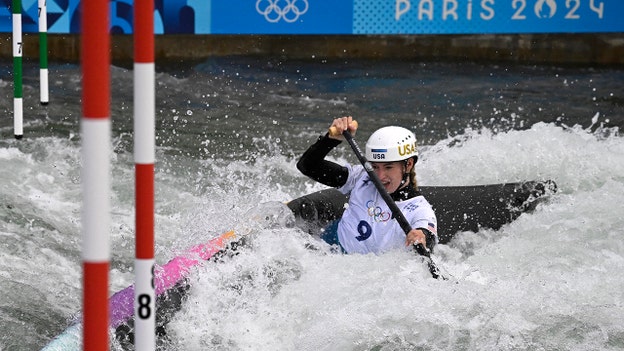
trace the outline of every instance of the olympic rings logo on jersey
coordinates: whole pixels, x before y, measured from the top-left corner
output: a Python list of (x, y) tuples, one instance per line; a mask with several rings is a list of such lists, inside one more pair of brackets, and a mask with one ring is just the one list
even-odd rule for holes
[(369, 200), (366, 204), (366, 205), (368, 209), (368, 215), (372, 217), (373, 217), (374, 221), (377, 222), (385, 222), (389, 220), (390, 220), (391, 216), (389, 212), (384, 212), (379, 206), (375, 206), (375, 204), (373, 200)]
[[(256, 9), (259, 14), (264, 16), (267, 21), (271, 23), (276, 23), (283, 19), (286, 23), (292, 23), (298, 20), (300, 16), (306, 13), (309, 7), (308, 0), (257, 0), (256, 5)], [(285, 6), (281, 7), (279, 3), (285, 2)], [(301, 9), (297, 3), (301, 3), (302, 7)]]

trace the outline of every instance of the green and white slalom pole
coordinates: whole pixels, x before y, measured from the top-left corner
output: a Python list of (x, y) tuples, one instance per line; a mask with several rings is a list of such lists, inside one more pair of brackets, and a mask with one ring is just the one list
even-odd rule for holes
[(14, 135), (16, 139), (21, 139), (23, 136), (23, 100), (22, 77), (22, 20), (21, 9), (22, 5), (21, 0), (12, 0), (12, 24), (13, 38), (12, 36), (13, 50), (14, 76)]
[(38, 22), (39, 28), (40, 75), (40, 103), (43, 105), (47, 105), (49, 101), (48, 72), (47, 26), (47, 0), (38, 0), (39, 16)]

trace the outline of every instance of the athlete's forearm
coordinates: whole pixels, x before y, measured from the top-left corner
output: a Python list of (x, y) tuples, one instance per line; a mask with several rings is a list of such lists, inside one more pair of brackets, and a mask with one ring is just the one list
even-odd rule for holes
[(297, 164), (297, 168), (305, 175), (316, 181), (331, 187), (340, 187), (345, 184), (348, 176), (348, 172), (347, 168), (330, 161), (324, 160), (328, 153), (335, 147), (340, 144), (339, 140), (332, 139), (325, 135), (318, 138), (316, 143), (310, 146), (301, 157)]

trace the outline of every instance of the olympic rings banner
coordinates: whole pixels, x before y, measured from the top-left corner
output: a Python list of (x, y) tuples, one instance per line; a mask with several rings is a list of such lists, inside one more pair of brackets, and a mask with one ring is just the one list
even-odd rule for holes
[[(161, 0), (156, 2), (154, 17), (156, 34), (186, 33), (191, 34), (474, 34), (497, 33), (547, 33), (624, 32), (624, 0)], [(47, 0), (49, 33), (79, 33), (79, 0)], [(132, 34), (133, 4), (132, 0), (110, 0), (111, 33)], [(37, 32), (38, 0), (22, 0), (22, 20), (24, 32)], [(12, 32), (11, 0), (0, 0), (0, 32)]]

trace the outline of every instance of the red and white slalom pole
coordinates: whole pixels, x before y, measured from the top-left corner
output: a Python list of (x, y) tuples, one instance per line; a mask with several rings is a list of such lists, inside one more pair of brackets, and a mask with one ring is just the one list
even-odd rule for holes
[(81, 42), (83, 85), (82, 93), (83, 117), (81, 122), (82, 144), (82, 239), (83, 275), (83, 350), (109, 351), (109, 340), (108, 277), (110, 257), (110, 159), (111, 141), (110, 102), (110, 47), (109, 24), (109, 0), (90, 0), (81, 2), (82, 10), (81, 20), (82, 34)]
[(155, 350), (155, 299), (154, 276), (154, 173), (155, 151), (155, 93), (154, 32), (153, 20), (154, 14), (154, 0), (135, 0), (134, 5), (134, 145), (136, 188), (136, 247), (135, 270), (135, 298), (134, 302), (135, 320), (135, 350), (140, 351)]

